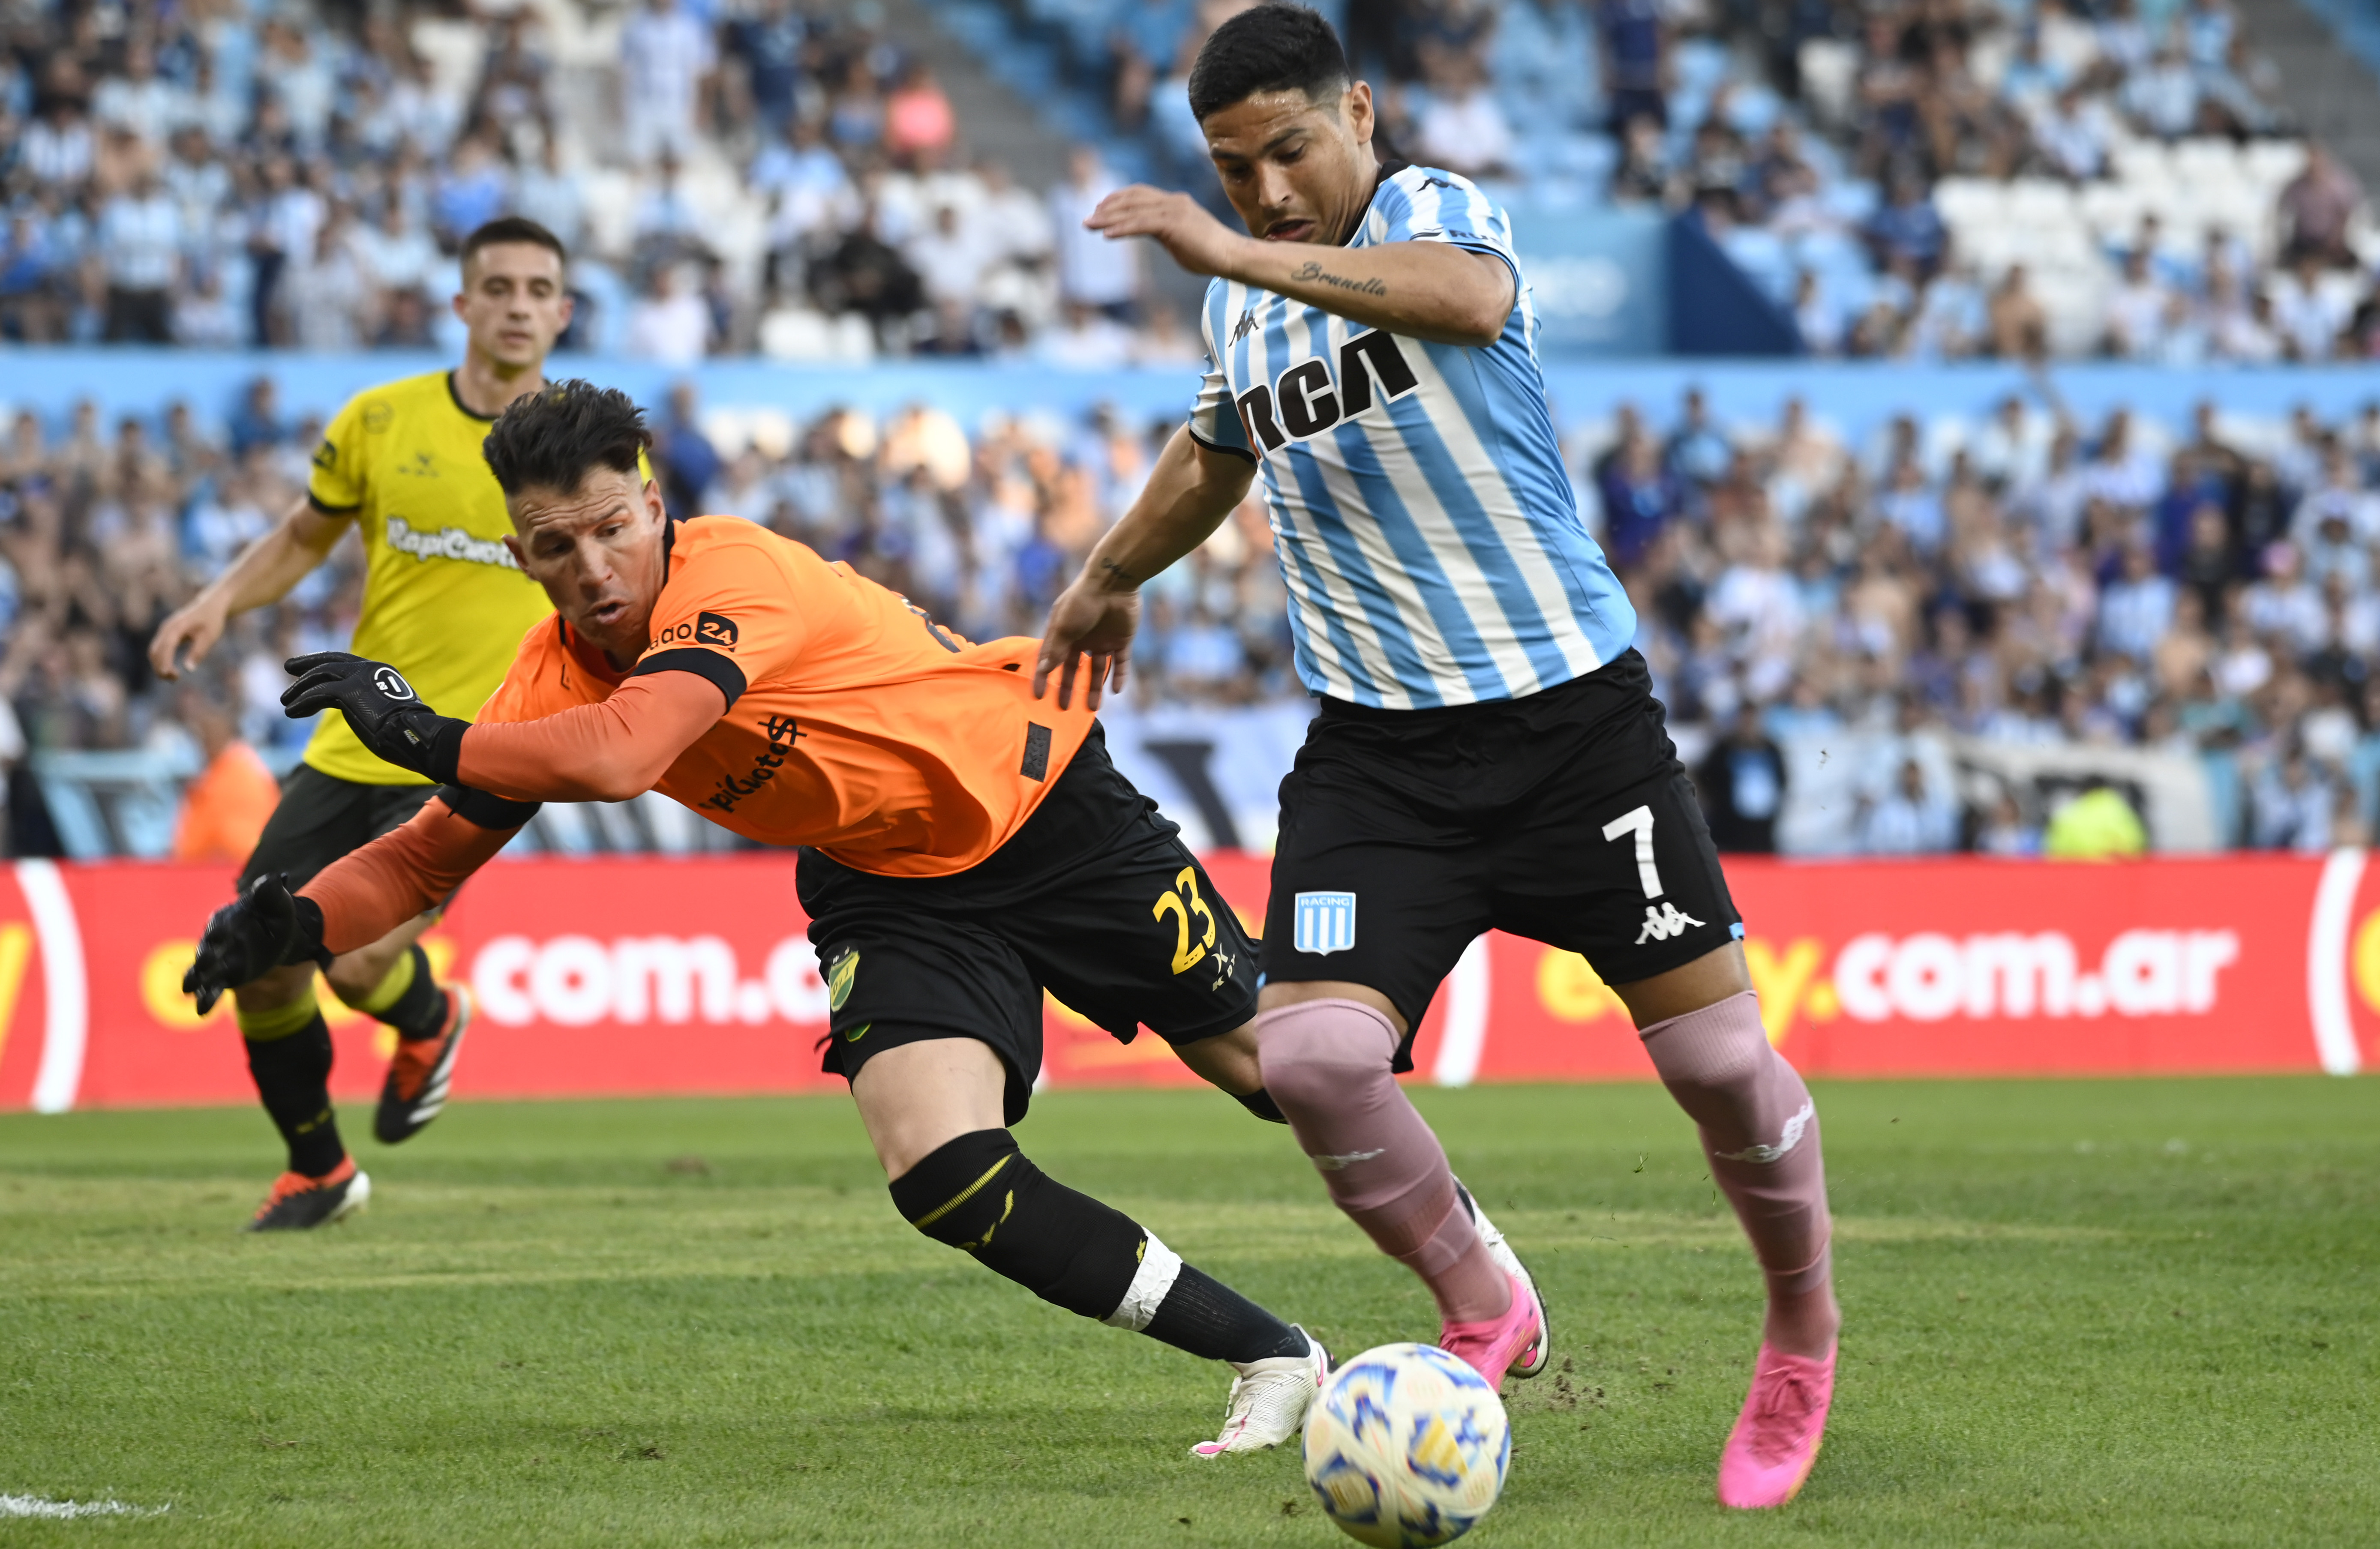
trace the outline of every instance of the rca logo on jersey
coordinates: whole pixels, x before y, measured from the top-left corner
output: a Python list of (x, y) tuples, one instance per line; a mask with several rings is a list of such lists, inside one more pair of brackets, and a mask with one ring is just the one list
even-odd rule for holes
[(1325, 955), (1352, 949), (1355, 940), (1356, 895), (1352, 892), (1298, 892), (1294, 898), (1293, 941), (1296, 951), (1313, 955)]
[(389, 698), (401, 701), (412, 701), (416, 696), (409, 684), (393, 666), (382, 665), (372, 674), (373, 684)]
[(1383, 400), (1390, 403), (1417, 389), (1420, 381), (1392, 335), (1377, 328), (1350, 339), (1340, 350), (1336, 375), (1321, 357), (1300, 361), (1281, 372), (1270, 387), (1260, 384), (1237, 397), (1236, 405), (1249, 445), (1269, 453), (1292, 442), (1307, 440), (1370, 410), (1375, 405), (1375, 382)]
[(441, 558), (518, 571), (517, 564), (502, 539), (480, 539), (459, 526), (449, 526), (431, 533), (415, 529), (402, 517), (393, 515), (387, 519), (383, 541), (392, 551), (412, 555), (419, 563)]

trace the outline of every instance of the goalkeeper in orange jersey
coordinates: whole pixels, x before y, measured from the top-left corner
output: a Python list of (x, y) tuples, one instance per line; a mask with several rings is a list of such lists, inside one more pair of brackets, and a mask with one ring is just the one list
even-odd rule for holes
[(336, 708), (369, 749), (441, 787), (411, 821), (316, 874), (298, 893), (267, 876), (209, 923), (186, 986), (206, 1002), (259, 974), (352, 950), (428, 908), (493, 855), (545, 800), (618, 800), (657, 789), (736, 834), (801, 852), (796, 882), (831, 997), (824, 1068), (846, 1077), (903, 1217), (1055, 1304), (1235, 1367), (1222, 1433), (1194, 1449), (1207, 1456), (1273, 1446), (1295, 1434), (1329, 1363), (1318, 1342), (1184, 1262), (1143, 1226), (1042, 1173), (1013, 1139), (1040, 1068), (1045, 988), (1125, 1041), (1146, 1023), (1198, 1073), (1271, 1119), (1252, 1037), (1257, 986), (1254, 946), (1170, 823), (1112, 768), (1089, 708), (1053, 709), (1032, 697), (1033, 639), (967, 643), (876, 584), (736, 516), (672, 521), (638, 462), (649, 437), (638, 407), (622, 393), (569, 381), (515, 403), (486, 438), (486, 458), (511, 513), (510, 552), (553, 601), (473, 724), (437, 713), (392, 666), (337, 652), (293, 660), (292, 715)]

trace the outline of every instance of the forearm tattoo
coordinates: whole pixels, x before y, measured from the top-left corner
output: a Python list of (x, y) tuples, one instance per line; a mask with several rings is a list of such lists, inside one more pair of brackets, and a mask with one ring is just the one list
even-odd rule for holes
[(1374, 296), (1385, 296), (1388, 293), (1385, 284), (1377, 278), (1359, 280), (1329, 272), (1323, 270), (1317, 261), (1309, 260), (1291, 275), (1292, 281), (1318, 283), (1334, 288)]

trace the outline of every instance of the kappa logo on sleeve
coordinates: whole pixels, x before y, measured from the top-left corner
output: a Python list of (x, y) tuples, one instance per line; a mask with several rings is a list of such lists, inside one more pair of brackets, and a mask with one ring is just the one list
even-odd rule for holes
[(716, 612), (701, 611), (698, 616), (695, 638), (698, 644), (723, 648), (733, 652), (739, 640), (738, 625), (731, 619)]

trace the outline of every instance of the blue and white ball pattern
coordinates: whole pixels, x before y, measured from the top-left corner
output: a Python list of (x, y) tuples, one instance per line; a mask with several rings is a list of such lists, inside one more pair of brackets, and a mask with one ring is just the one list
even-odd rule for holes
[(1306, 1476), (1325, 1512), (1349, 1535), (1378, 1549), (1422, 1549), (1449, 1543), (1470, 1530), (1497, 1500), (1508, 1470), (1511, 1444), (1508, 1418), (1497, 1394), (1469, 1364), (1434, 1346), (1405, 1343), (1380, 1347), (1346, 1361), (1326, 1380), (1306, 1422), (1303, 1445)]

